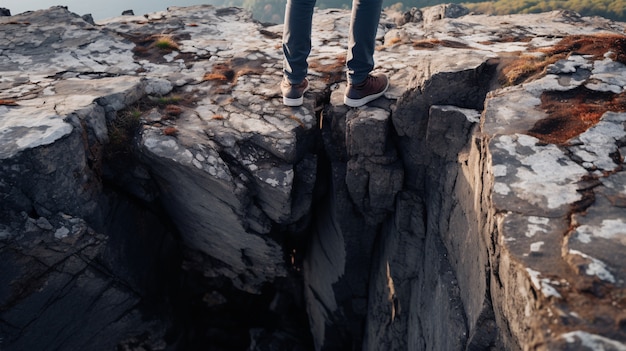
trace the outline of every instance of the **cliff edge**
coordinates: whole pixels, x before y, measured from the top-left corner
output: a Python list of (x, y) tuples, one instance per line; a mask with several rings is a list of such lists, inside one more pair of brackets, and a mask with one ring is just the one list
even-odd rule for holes
[(626, 245), (626, 177), (623, 168), (626, 140), (626, 40), (624, 24), (565, 12), (502, 16), (473, 15), (459, 5), (441, 5), (400, 14), (384, 12), (379, 26), (376, 68), (389, 75), (392, 84), (385, 96), (359, 109), (342, 105), (349, 11), (316, 9), (309, 63), (311, 87), (301, 108), (283, 107), (279, 87), (282, 78), (281, 25), (257, 23), (243, 9), (206, 6), (176, 7), (143, 16), (121, 16), (97, 23), (58, 7), (0, 18), (0, 350), (89, 349), (344, 350), (626, 350), (626, 269), (622, 253)]

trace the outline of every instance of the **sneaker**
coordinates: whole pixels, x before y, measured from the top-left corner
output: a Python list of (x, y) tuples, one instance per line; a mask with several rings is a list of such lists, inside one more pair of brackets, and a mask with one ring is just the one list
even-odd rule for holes
[(305, 92), (309, 90), (309, 84), (308, 79), (305, 78), (303, 81), (298, 84), (291, 84), (285, 77), (281, 83), (281, 89), (283, 97), (283, 104), (287, 106), (293, 106), (291, 107), (301, 106), (303, 103), (303, 96)]
[(389, 86), (389, 82), (387, 76), (382, 73), (378, 73), (374, 74), (370, 74), (362, 83), (355, 85), (348, 84), (344, 97), (344, 104), (351, 107), (360, 107), (376, 99), (385, 93)]

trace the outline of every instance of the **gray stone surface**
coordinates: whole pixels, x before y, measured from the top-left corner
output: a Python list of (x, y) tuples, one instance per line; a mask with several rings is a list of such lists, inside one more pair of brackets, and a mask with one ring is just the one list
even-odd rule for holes
[[(623, 250), (625, 244), (624, 111), (605, 111), (598, 121), (563, 142), (548, 142), (535, 132), (550, 116), (540, 105), (547, 93), (623, 94), (626, 84), (626, 67), (613, 52), (563, 55), (525, 82), (504, 87), (498, 79), (524, 51), (543, 58), (563, 38), (574, 35), (623, 35), (625, 25), (598, 18), (584, 18), (565, 12), (509, 16), (468, 15), (459, 5), (443, 5), (404, 14), (383, 13), (377, 39), (376, 69), (388, 74), (393, 84), (385, 96), (362, 108), (350, 109), (341, 104), (349, 17), (346, 10), (316, 10), (310, 61), (311, 89), (302, 108), (283, 107), (278, 86), (282, 76), (281, 25), (263, 26), (241, 9), (206, 6), (176, 7), (143, 16), (126, 15), (95, 24), (61, 7), (0, 18), (0, 252), (5, 290), (0, 290), (0, 349), (18, 350), (30, 347), (44, 324), (57, 320), (59, 328), (41, 340), (56, 346), (81, 346), (97, 334), (105, 347), (132, 343), (139, 334), (151, 335), (144, 347), (161, 348), (166, 321), (145, 319), (136, 305), (146, 297), (141, 272), (157, 272), (157, 266), (130, 260), (128, 231), (108, 228), (112, 204), (106, 181), (143, 203), (162, 206), (180, 235), (184, 267), (208, 280), (256, 297), (297, 275), (315, 350), (368, 349), (527, 350), (626, 349)], [(77, 317), (59, 312), (72, 305), (92, 307)], [(228, 297), (208, 292), (205, 304), (221, 306)], [(262, 345), (264, 330), (251, 331), (253, 345)], [(155, 43), (165, 35), (174, 43), (159, 49)], [(141, 253), (145, 258), (160, 251), (152, 246)], [(118, 224), (130, 221), (118, 208)], [(70, 338), (82, 325), (90, 327)]]
[[(168, 254), (158, 228), (148, 225), (144, 230), (134, 227), (133, 233), (138, 237), (150, 235), (151, 243), (133, 241), (114, 233), (98, 233), (82, 219), (61, 213), (35, 219), (24, 212), (9, 219), (3, 211), (3, 230), (11, 234), (0, 242), (0, 266), (2, 270), (0, 296), (2, 311), (0, 315), (0, 331), (2, 348), (8, 350), (32, 350), (49, 348), (71, 350), (83, 349), (110, 350), (122, 345), (131, 337), (143, 335), (142, 346), (154, 348), (162, 347), (166, 330), (170, 327), (170, 321), (146, 315), (141, 307), (143, 299), (156, 297), (164, 281), (167, 256), (162, 256), (161, 261), (153, 260), (151, 256), (157, 254)], [(110, 224), (126, 228), (133, 227), (133, 216), (139, 215), (131, 208), (119, 206), (124, 215), (112, 214), (107, 217)]]

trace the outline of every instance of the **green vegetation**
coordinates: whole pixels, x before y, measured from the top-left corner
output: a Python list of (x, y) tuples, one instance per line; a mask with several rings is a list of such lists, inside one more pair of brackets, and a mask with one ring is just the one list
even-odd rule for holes
[[(232, 7), (242, 7), (252, 12), (254, 18), (260, 22), (271, 23), (283, 23), (286, 0), (213, 0), (212, 4), (217, 6)], [(350, 0), (343, 0), (346, 1)]]
[(155, 41), (153, 45), (162, 50), (167, 51), (179, 50), (179, 46), (178, 45), (171, 36), (165, 35), (161, 35), (157, 36)]
[(464, 3), (470, 10), (481, 13), (502, 15), (506, 14), (521, 13), (536, 13), (557, 10), (570, 10), (578, 13), (584, 16), (599, 16), (618, 21), (626, 21), (626, 0), (551, 0), (547, 1), (539, 0), (498, 0), (496, 1), (470, 3)]
[[(383, 0), (383, 7), (405, 11), (413, 7), (421, 8), (443, 3), (460, 3), (476, 13), (495, 14), (501, 15), (519, 13), (534, 13), (558, 10), (569, 10), (574, 11), (584, 16), (599, 16), (618, 21), (626, 21), (626, 0), (497, 0), (493, 1), (459, 0), (442, 1), (438, 0), (407, 0), (399, 2), (395, 0)], [(285, 0), (216, 0), (214, 5), (223, 6), (236, 6), (245, 8), (253, 13), (254, 18), (262, 22), (275, 23), (282, 23), (284, 18)], [(341, 8), (348, 9), (351, 5), (351, 0), (317, 0), (316, 6), (320, 8)]]
[(161, 106), (166, 105), (177, 104), (182, 101), (181, 97), (176, 95), (173, 95), (169, 96), (165, 96), (153, 97), (151, 96), (147, 98), (153, 103)]
[(140, 126), (140, 118), (142, 114), (141, 110), (137, 108), (131, 108), (118, 113), (117, 117), (107, 122), (107, 126), (109, 139), (109, 145), (107, 151), (107, 156), (110, 156), (129, 153), (132, 146), (131, 142)]

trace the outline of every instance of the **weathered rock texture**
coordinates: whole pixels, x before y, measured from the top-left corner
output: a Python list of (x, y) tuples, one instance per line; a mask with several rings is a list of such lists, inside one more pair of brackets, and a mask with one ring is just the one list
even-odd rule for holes
[(626, 350), (626, 272), (622, 253), (626, 245), (626, 179), (623, 172), (626, 112), (626, 39), (623, 24), (564, 12), (497, 17), (470, 14), (458, 5), (444, 5), (400, 14), (385, 13), (380, 23), (376, 67), (389, 75), (393, 85), (384, 97), (362, 108), (349, 109), (341, 104), (349, 16), (346, 10), (316, 11), (310, 67), (311, 90), (300, 109), (281, 106), (281, 27), (258, 24), (242, 9), (205, 6), (174, 8), (144, 16), (124, 16), (96, 24), (61, 7), (0, 18), (0, 271), (0, 350), (43, 349), (143, 349), (356, 350)]

